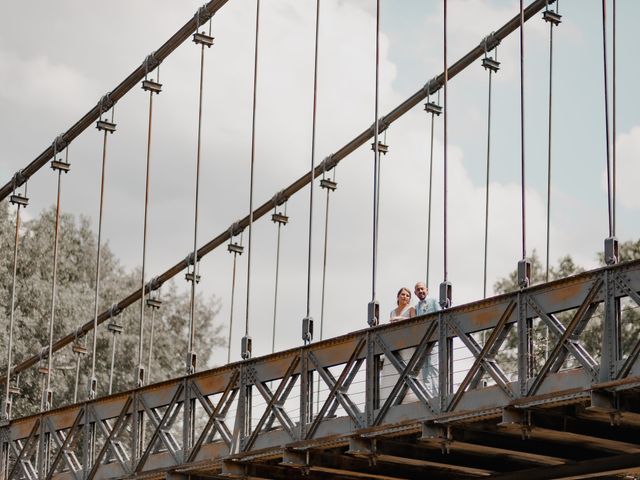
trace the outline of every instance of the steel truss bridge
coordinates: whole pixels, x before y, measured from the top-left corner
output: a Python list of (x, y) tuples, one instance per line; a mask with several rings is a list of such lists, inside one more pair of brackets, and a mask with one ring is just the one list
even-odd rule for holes
[[(623, 337), (618, 307), (625, 299), (640, 304), (640, 261), (605, 268), (405, 321), (371, 328), (321, 342), (69, 406), (14, 421), (2, 429), (2, 444), (15, 460), (2, 467), (6, 478), (232, 478), (488, 478), (509, 479), (609, 478), (620, 473), (640, 472), (640, 363), (640, 338), (625, 358), (619, 354)], [(419, 373), (426, 358), (437, 351), (438, 394), (431, 397)], [(543, 364), (533, 362), (540, 341), (533, 333), (534, 320), (547, 327), (555, 339)], [(511, 377), (500, 364), (500, 354), (511, 331), (518, 334), (514, 352), (518, 365)], [(599, 360), (586, 350), (580, 338), (593, 323), (600, 326), (602, 345)], [(395, 383), (382, 397), (379, 387), (381, 355), (393, 366)], [(465, 362), (455, 358), (458, 341), (473, 353), (473, 360)], [(318, 401), (314, 393), (317, 378), (328, 392)], [(466, 366), (462, 375), (455, 374), (461, 363)], [(487, 339), (482, 347), (477, 339), (480, 334)]]
[[(120, 478), (141, 479), (263, 478), (268, 479), (419, 479), (426, 478), (559, 479), (633, 477), (640, 472), (640, 339), (628, 337), (625, 312), (640, 307), (640, 261), (616, 263), (616, 243), (608, 241), (607, 267), (535, 286), (522, 285), (520, 290), (393, 324), (379, 325), (338, 337), (257, 358), (250, 357), (214, 370), (195, 372), (195, 353), (188, 351), (193, 374), (146, 386), (140, 369), (140, 387), (52, 409), (45, 394), (40, 414), (12, 419), (6, 413), (0, 427), (0, 480), (82, 480)], [(101, 116), (141, 80), (151, 99), (162, 87), (146, 78), (173, 50), (195, 32), (194, 40), (203, 47), (212, 45), (212, 38), (197, 31), (227, 1), (215, 0), (207, 4), (169, 40), (50, 147), (0, 189), (0, 200), (9, 196), (18, 207), (17, 239), (20, 207), (28, 200), (15, 191), (52, 158), (59, 172), (69, 168), (55, 156), (97, 119), (106, 138), (116, 127)], [(412, 96), (276, 196), (276, 203), (291, 196), (374, 137), (464, 69), (492, 49), (550, 2), (536, 0)], [(193, 296), (195, 292), (195, 263), (272, 209), (269, 201), (147, 284), (143, 264), (142, 287), (123, 299), (72, 334), (50, 343), (49, 349), (8, 368), (7, 379), (53, 354), (158, 288), (163, 283), (191, 266)], [(585, 339), (595, 334), (600, 341), (597, 349)], [(560, 21), (546, 10), (547, 20)], [(373, 142), (377, 158), (380, 146)]]

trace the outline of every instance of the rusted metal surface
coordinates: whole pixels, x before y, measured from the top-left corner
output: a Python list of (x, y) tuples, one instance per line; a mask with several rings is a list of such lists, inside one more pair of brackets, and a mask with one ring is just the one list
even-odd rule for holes
[[(386, 438), (393, 436), (408, 442), (424, 424), (444, 425), (444, 430), (460, 425), (475, 425), (504, 436), (523, 434), (550, 442), (578, 443), (601, 452), (640, 453), (640, 445), (614, 435), (589, 437), (589, 431), (570, 431), (532, 424), (530, 412), (559, 412), (582, 405), (592, 405), (593, 391), (603, 391), (615, 395), (634, 395), (640, 383), (635, 375), (600, 384), (584, 367), (552, 371), (537, 367), (526, 385), (537, 385), (530, 395), (517, 394), (521, 379), (502, 371), (504, 361), (490, 354), (505, 325), (516, 322), (515, 300), (536, 302), (540, 310), (528, 309), (529, 315), (551, 316), (558, 313), (608, 301), (595, 291), (605, 275), (615, 279), (622, 275), (629, 292), (640, 292), (640, 261), (588, 272), (562, 280), (450, 309), (439, 321), (448, 321), (447, 340), (465, 346), (471, 358), (453, 367), (454, 372), (472, 377), (482, 370), (491, 383), (477, 385), (454, 378), (451, 392), (433, 394), (421, 386), (425, 380), (418, 374), (426, 353), (438, 342), (435, 314), (355, 332), (300, 348), (293, 349), (67, 407), (12, 421), (5, 431), (10, 452), (6, 478), (29, 478), (26, 472), (38, 462), (35, 446), (45, 434), (51, 447), (51, 459), (58, 458), (50, 478), (99, 478), (142, 477), (169, 470), (219, 472), (225, 460), (232, 459), (245, 466), (271, 461), (283, 452), (284, 445), (298, 450), (343, 448), (354, 437)], [(372, 342), (375, 363), (383, 353), (395, 371), (394, 387), (380, 396), (370, 417), (366, 415), (365, 385), (378, 380), (366, 376), (367, 342)], [(299, 429), (300, 408), (308, 408), (299, 398), (315, 385), (318, 374), (325, 393), (319, 407), (314, 406), (305, 429)], [(99, 433), (92, 439), (94, 455), (87, 461), (87, 475), (82, 467), (73, 471), (72, 465), (82, 465), (84, 436), (92, 428)], [(564, 347), (570, 358), (581, 338), (571, 335), (573, 350), (563, 343), (569, 332), (553, 339), (560, 347), (552, 349), (546, 364)], [(193, 399), (194, 422), (185, 425), (185, 398)], [(437, 473), (446, 459), (417, 462)], [(487, 329), (487, 345), (476, 344), (472, 333)], [(459, 467), (451, 471), (472, 475), (479, 470), (472, 466), (463, 472)], [(398, 461), (394, 455), (380, 454), (380, 462)], [(602, 422), (603, 413), (592, 409), (591, 416)], [(312, 382), (300, 382), (303, 374), (313, 376)], [(65, 454), (58, 455), (59, 445), (65, 445)], [(133, 429), (133, 418), (141, 419), (141, 423)], [(245, 392), (245, 407), (238, 399)], [(445, 446), (449, 440), (445, 437), (439, 441)], [(623, 290), (616, 290), (614, 298), (618, 298)], [(18, 455), (21, 463), (14, 469)], [(502, 386), (497, 379), (506, 378)], [(613, 415), (617, 407), (611, 402)]]

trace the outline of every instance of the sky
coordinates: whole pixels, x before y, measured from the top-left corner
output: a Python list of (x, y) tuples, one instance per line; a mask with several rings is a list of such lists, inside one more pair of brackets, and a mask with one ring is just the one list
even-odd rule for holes
[[(192, 1), (147, 0), (98, 2), (61, 0), (56, 2), (9, 2), (0, 18), (0, 179), (3, 183), (50, 145), (54, 138), (81, 117), (193, 15), (200, 4)], [(595, 0), (561, 0), (562, 24), (554, 30), (554, 71), (552, 155), (551, 262), (568, 253), (584, 268), (595, 267), (607, 229), (601, 3)], [(211, 21), (216, 44), (205, 52), (201, 190), (198, 244), (206, 243), (248, 213), (255, 0), (230, 0)], [(254, 205), (260, 205), (307, 171), (310, 166), (315, 2), (311, 0), (263, 0), (261, 5), (257, 100)], [(150, 279), (187, 255), (192, 247), (199, 62), (199, 48), (187, 40), (161, 66), (162, 93), (154, 99), (154, 111), (147, 267)], [(477, 61), (449, 84), (449, 273), (456, 305), (482, 298), (488, 76)], [(426, 278), (429, 121), (420, 104), (386, 131), (389, 154), (382, 159), (378, 289), (383, 319), (394, 306), (397, 289)], [(371, 0), (325, 0), (321, 3), (316, 159), (323, 160), (374, 122), (375, 1)], [(366, 144), (340, 163), (336, 170), (337, 191), (331, 194), (324, 338), (364, 328), (371, 291), (373, 154)], [(502, 69), (493, 78), (488, 267), (489, 286), (515, 268), (520, 255), (520, 163), (519, 48), (517, 32), (497, 47)], [(115, 106), (116, 133), (110, 137), (103, 237), (128, 269), (141, 265), (148, 95), (136, 87)], [(386, 113), (442, 71), (442, 1), (381, 0), (380, 111)], [(637, 182), (640, 178), (640, 126), (637, 113), (639, 69), (633, 47), (640, 34), (635, 27), (640, 3), (622, 0), (618, 2), (617, 63), (617, 235), (621, 241), (639, 238)], [(527, 190), (527, 252), (545, 257), (549, 27), (537, 14), (525, 27), (525, 151)], [(283, 228), (275, 349), (300, 345), (301, 320), (305, 316), (309, 207), (308, 187), (288, 201), (289, 224)], [(249, 329), (254, 341), (254, 356), (270, 353), (274, 303), (276, 228), (267, 215), (254, 225)], [(62, 210), (97, 221), (102, 136), (90, 127), (68, 148), (72, 172), (63, 178)], [(451, 64), (519, 12), (517, 0), (449, 0), (449, 63)], [(435, 124), (433, 214), (429, 286), (434, 296), (443, 277), (442, 117)], [(202, 260), (199, 293), (218, 298), (222, 307), (214, 322), (229, 327), (232, 257), (220, 247)], [(319, 332), (325, 191), (316, 188), (314, 198), (311, 312)], [(29, 181), (30, 205), (26, 214), (33, 216), (54, 203), (55, 175), (46, 166)], [(247, 254), (239, 256), (231, 358), (238, 359), (245, 318)], [(225, 363), (226, 349), (210, 352), (209, 365)], [(175, 281), (186, 290), (182, 274)]]

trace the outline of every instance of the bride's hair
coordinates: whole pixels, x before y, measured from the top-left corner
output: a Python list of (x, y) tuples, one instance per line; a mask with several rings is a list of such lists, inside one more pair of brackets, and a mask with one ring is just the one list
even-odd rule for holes
[(403, 287), (398, 291), (397, 296), (397, 303), (399, 306), (399, 299), (400, 295), (403, 291), (408, 293), (409, 297), (410, 298), (411, 298), (411, 294), (410, 290), (404, 287)]

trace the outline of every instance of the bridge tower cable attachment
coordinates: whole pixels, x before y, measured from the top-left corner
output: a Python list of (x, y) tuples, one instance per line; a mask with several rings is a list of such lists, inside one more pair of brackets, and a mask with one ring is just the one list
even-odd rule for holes
[[(63, 140), (61, 135), (54, 140), (54, 158), (51, 163), (51, 167), (57, 174), (57, 185), (56, 206), (54, 222), (54, 233), (53, 256), (52, 279), (51, 302), (48, 336), (47, 366), (43, 369), (44, 377), (41, 406), (41, 411), (46, 411), (51, 409), (53, 404), (53, 391), (51, 387), (51, 380), (53, 365), (53, 335), (55, 319), (57, 294), (57, 273), (59, 249), (60, 223), (62, 183), (62, 174), (70, 172), (70, 166), (68, 158), (69, 151), (68, 146)], [(65, 154), (64, 160), (59, 160), (56, 154), (64, 148)]]
[(449, 308), (452, 303), (452, 285), (448, 278), (448, 102), (448, 83), (449, 75), (447, 51), (447, 10), (448, 4), (447, 0), (443, 0), (443, 69), (444, 73), (443, 88), (443, 144), (444, 148), (443, 157), (443, 281), (440, 285), (439, 294), (439, 300), (440, 306), (444, 309)]
[(487, 277), (488, 255), (489, 212), (490, 188), (490, 169), (491, 147), (492, 93), (492, 76), (499, 71), (500, 63), (497, 58), (497, 45), (494, 49), (494, 53), (493, 57), (489, 56), (489, 36), (483, 41), (485, 48), (485, 55), (482, 61), (482, 66), (488, 73), (487, 127), (486, 169), (485, 186), (485, 203), (484, 248), (483, 279), (483, 298), (487, 297)]
[(378, 246), (379, 199), (380, 181), (380, 154), (379, 135), (380, 131), (379, 116), (379, 56), (380, 44), (379, 40), (380, 32), (380, 0), (376, 0), (376, 19), (375, 42), (375, 83), (374, 106), (373, 142), (372, 149), (374, 153), (373, 197), (372, 248), (372, 287), (371, 300), (368, 305), (368, 313), (367, 320), (369, 327), (380, 324), (380, 308), (377, 298), (377, 268)]
[[(150, 185), (151, 161), (152, 130), (153, 122), (153, 96), (162, 92), (162, 85), (160, 82), (160, 68), (159, 64), (155, 62), (154, 55), (150, 54), (145, 62), (147, 71), (145, 78), (142, 83), (142, 90), (149, 92), (148, 127), (146, 153), (145, 191), (144, 206), (142, 258), (141, 277), (140, 310), (138, 340), (138, 360), (136, 369), (134, 373), (134, 381), (136, 386), (141, 388), (145, 383), (145, 370), (143, 364), (143, 353), (145, 318), (145, 297), (147, 289), (145, 276), (147, 251), (148, 223), (148, 216)], [(148, 80), (148, 74), (154, 67), (154, 63), (156, 68), (156, 80)]]
[(12, 272), (12, 278), (9, 329), (7, 343), (7, 371), (6, 371), (4, 403), (0, 417), (0, 420), (9, 421), (11, 418), (11, 410), (15, 388), (11, 384), (13, 344), (13, 335), (15, 324), (16, 294), (17, 280), (17, 269), (21, 221), (21, 208), (26, 208), (29, 200), (27, 194), (27, 181), (23, 182), (24, 186), (23, 193), (17, 193), (15, 187), (18, 182), (16, 178), (12, 195), (10, 197), (10, 203), (16, 206), (14, 245)]
[(426, 250), (426, 266), (425, 285), (429, 287), (430, 269), (431, 234), (432, 214), (433, 169), (434, 149), (435, 117), (441, 115), (443, 110), (440, 101), (440, 90), (438, 89), (437, 102), (431, 101), (432, 89), (432, 84), (435, 84), (435, 79), (430, 79), (426, 86), (427, 94), (427, 101), (424, 106), (424, 110), (430, 115), (430, 134), (429, 153), (428, 176), (427, 213), (427, 227)]
[[(229, 229), (229, 242), (227, 246), (227, 251), (233, 255), (232, 276), (232, 280), (230, 306), (230, 315), (228, 339), (227, 350), (227, 363), (231, 363), (231, 350), (234, 313), (236, 278), (237, 256), (242, 255), (244, 248), (242, 244), (243, 232), (238, 223), (234, 223)], [(234, 237), (240, 235), (239, 243), (234, 241)]]
[(550, 227), (551, 205), (551, 185), (552, 163), (552, 122), (553, 90), (553, 34), (554, 28), (560, 25), (562, 16), (558, 13), (559, 1), (557, 1), (555, 11), (549, 8), (550, 1), (548, 2), (543, 13), (543, 18), (549, 25), (549, 65), (548, 110), (548, 128), (547, 163), (547, 201), (546, 224), (546, 254), (545, 277), (545, 282), (549, 282), (550, 260)]
[(193, 42), (200, 47), (200, 61), (198, 103), (197, 135), (195, 185), (194, 192), (194, 226), (192, 260), (192, 266), (191, 275), (187, 274), (187, 279), (190, 283), (190, 309), (188, 341), (185, 370), (187, 375), (195, 372), (197, 367), (197, 356), (194, 348), (196, 324), (196, 286), (199, 282), (198, 266), (199, 268), (198, 245), (199, 189), (200, 179), (202, 123), (202, 112), (204, 76), (204, 67), (205, 47), (209, 48), (214, 44), (214, 39), (211, 35), (211, 20), (209, 20), (209, 33), (199, 32), (201, 8), (196, 12), (196, 31), (193, 36)]
[(318, 62), (319, 40), (320, 14), (320, 0), (316, 0), (315, 36), (314, 43), (314, 64), (313, 87), (312, 124), (311, 140), (310, 171), (309, 215), (308, 238), (307, 280), (306, 303), (306, 313), (302, 323), (302, 340), (305, 345), (311, 342), (313, 338), (313, 319), (311, 315), (311, 288), (312, 266), (312, 251), (313, 211), (315, 164), (316, 140), (317, 97), (318, 85)]
[[(94, 399), (97, 395), (96, 359), (97, 343), (99, 306), (101, 259), (102, 233), (106, 171), (108, 137), (116, 131), (116, 124), (114, 120), (115, 112), (115, 106), (111, 100), (109, 93), (100, 100), (100, 108), (101, 114), (99, 119), (96, 124), (96, 129), (103, 134), (102, 157), (101, 167), (98, 221), (97, 243), (94, 296), (94, 307), (93, 328), (91, 358), (91, 369), (89, 378), (88, 393), (88, 399)], [(111, 121), (103, 120), (102, 114), (111, 108)]]
[[(281, 243), (281, 230), (283, 226), (287, 225), (289, 218), (287, 214), (287, 199), (284, 197), (283, 192), (279, 192), (273, 199), (274, 207), (274, 212), (271, 217), (272, 221), (277, 227), (276, 250), (275, 278), (274, 287), (274, 300), (273, 315), (271, 353), (275, 352), (276, 325), (277, 321), (278, 290), (279, 286), (279, 274)], [(278, 209), (281, 205), (283, 208), (279, 210)]]
[(521, 195), (521, 259), (518, 263), (517, 272), (518, 283), (521, 289), (529, 286), (531, 282), (531, 263), (526, 256), (526, 186), (525, 141), (525, 105), (524, 68), (525, 64), (524, 59), (524, 25), (525, 21), (524, 6), (524, 0), (520, 0), (520, 24), (519, 28), (520, 48), (519, 56), (520, 62), (520, 145)]
[(241, 358), (246, 359), (251, 358), (252, 350), (252, 340), (249, 334), (250, 306), (251, 256), (252, 258), (252, 235), (254, 216), (253, 207), (255, 151), (257, 92), (258, 70), (259, 38), (260, 0), (256, 0), (255, 40), (254, 53), (254, 65), (252, 107), (251, 153), (250, 158), (249, 206), (248, 244), (247, 267), (246, 294), (245, 323), (245, 333), (241, 341)]

